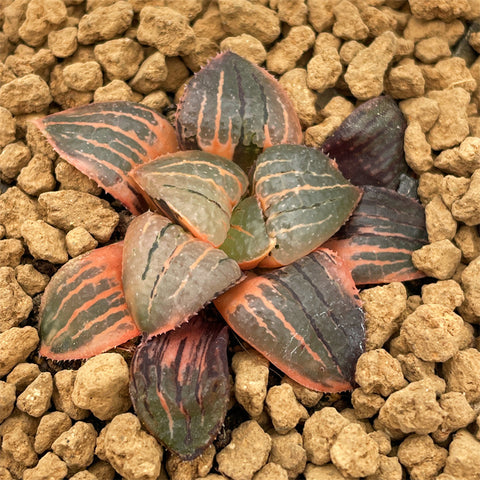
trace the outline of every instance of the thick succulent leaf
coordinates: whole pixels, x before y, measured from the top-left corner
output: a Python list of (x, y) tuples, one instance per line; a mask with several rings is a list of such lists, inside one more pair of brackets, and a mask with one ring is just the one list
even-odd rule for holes
[(355, 366), (358, 358), (363, 351), (365, 335), (364, 316), (352, 278), (340, 259), (329, 250), (318, 250), (285, 267), (259, 275), (249, 272), (246, 280), (231, 289), (214, 301), (215, 305), (232, 329), (292, 379), (311, 389), (329, 392), (345, 391), (353, 388)]
[(189, 82), (178, 109), (176, 122), (178, 141), (183, 150), (200, 149), (232, 159), (248, 172), (257, 155), (264, 149), (272, 145), (284, 143), (302, 143), (302, 134), (300, 124), (291, 101), (275, 79), (264, 70), (232, 52), (224, 52), (216, 57)]
[(39, 317), (40, 321), (39, 327), (41, 340), (40, 354), (55, 360), (68, 360), (88, 358), (101, 353), (125, 342), (141, 334), (128, 312), (121, 284), (121, 268), (123, 247), (121, 242), (100, 248), (71, 260), (58, 270), (51, 280), (43, 294)]
[(132, 221), (127, 231), (124, 242), (123, 271), (123, 284), (127, 303), (133, 318), (140, 329), (152, 335), (163, 333), (177, 327), (196, 313), (206, 304), (241, 279), (242, 273), (237, 263), (220, 250), (214, 248), (209, 244), (193, 237), (177, 225), (160, 215), (151, 212), (147, 212)]
[(327, 138), (321, 149), (335, 160), (340, 170), (353, 184), (361, 186), (366, 185), (382, 186), (394, 189), (398, 186), (400, 175), (407, 170), (407, 165), (404, 159), (404, 134), (406, 126), (406, 122), (395, 101), (389, 97), (381, 96), (369, 100), (353, 111), (344, 121), (331, 137)]
[(53, 114), (35, 121), (36, 126), (43, 132), (56, 151), (65, 159), (83, 173), (98, 183), (107, 192), (120, 201), (134, 214), (138, 214), (146, 210), (145, 200), (128, 174), (132, 168), (149, 161), (163, 154), (176, 151), (178, 147), (174, 130), (165, 118), (149, 107), (132, 102), (118, 101), (89, 104)]
[(425, 221), (424, 209), (417, 201), (386, 188), (369, 186), (364, 189), (363, 197), (348, 223), (329, 241), (324, 246), (336, 251), (344, 260), (347, 266), (351, 269), (353, 277), (357, 285), (400, 281), (406, 281), (426, 276), (413, 266), (411, 259), (412, 252), (420, 248), (428, 242)]
[(359, 189), (351, 185), (342, 175), (330, 159), (318, 150), (298, 145), (279, 145), (268, 149), (258, 157), (254, 177), (255, 194), (260, 202), (266, 218), (266, 227), (268, 235), (276, 239), (276, 247), (266, 259), (261, 262), (261, 266), (274, 267), (291, 263), (317, 248), (337, 231), (349, 217), (359, 200), (361, 193)]
[(202, 240), (207, 241), (216, 247), (222, 244), (226, 237), (230, 224), (230, 218), (234, 207), (238, 204), (248, 185), (247, 175), (236, 164), (219, 156), (200, 151), (188, 151), (163, 156), (155, 161), (136, 168), (132, 174), (134, 179), (151, 198), (155, 201), (162, 211), (190, 231), (193, 235)]
[(239, 203), (233, 212), (231, 219), (231, 225), (225, 241), (220, 248), (227, 253), (227, 255), (237, 261), (241, 269), (244, 270), (255, 268), (258, 264), (275, 246), (275, 239), (268, 236), (266, 229), (262, 211), (257, 199), (254, 197), (247, 197)]
[(193, 317), (188, 323), (175, 330), (142, 342), (135, 353), (131, 366), (131, 377), (130, 392), (135, 411), (142, 422), (153, 435), (169, 449), (176, 453), (184, 460), (191, 460), (200, 455), (216, 436), (225, 418), (229, 396), (229, 380), (227, 354), (228, 336), (228, 328), (219, 322), (209, 321), (202, 316)]

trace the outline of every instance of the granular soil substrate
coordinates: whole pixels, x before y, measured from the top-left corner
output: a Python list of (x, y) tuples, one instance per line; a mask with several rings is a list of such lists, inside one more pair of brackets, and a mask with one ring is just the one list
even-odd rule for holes
[[(128, 480), (200, 479), (267, 480), (301, 479), (436, 480), (478, 480), (480, 476), (480, 237), (480, 118), (477, 112), (480, 100), (480, 34), (473, 21), (480, 16), (480, 0), (257, 0), (178, 0), (0, 0), (0, 457), (0, 479), (104, 480), (123, 477)], [(275, 73), (294, 104), (305, 130), (305, 144), (319, 147), (358, 103), (384, 93), (395, 98), (406, 118), (405, 153), (408, 164), (419, 178), (418, 196), (425, 207), (429, 244), (413, 254), (413, 263), (430, 276), (423, 282), (396, 283), (364, 289), (361, 295), (367, 318), (367, 351), (359, 360), (356, 373), (357, 388), (350, 394), (325, 394), (309, 391), (273, 370), (261, 355), (232, 345), (233, 398), (222, 433), (200, 458), (188, 463), (165, 451), (141, 426), (132, 409), (128, 393), (128, 347), (81, 362), (55, 364), (39, 357), (36, 317), (42, 292), (56, 269), (69, 259), (123, 235), (129, 216), (92, 182), (55, 154), (29, 120), (57, 110), (98, 101), (131, 99), (170, 115), (190, 76), (221, 50), (230, 49)], [(55, 220), (46, 217), (48, 208), (56, 212)]]

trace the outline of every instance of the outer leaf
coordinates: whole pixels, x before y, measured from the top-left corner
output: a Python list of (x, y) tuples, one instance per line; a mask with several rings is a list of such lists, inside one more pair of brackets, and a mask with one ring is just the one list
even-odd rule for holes
[(337, 231), (349, 217), (360, 197), (360, 190), (349, 183), (342, 175), (329, 158), (316, 149), (295, 145), (279, 145), (268, 149), (258, 157), (254, 178), (255, 193), (261, 204), (266, 218), (266, 228), (269, 236), (276, 238), (276, 247), (260, 265), (267, 267), (274, 267), (291, 263), (317, 248)]
[(395, 101), (389, 97), (381, 96), (372, 99), (364, 103), (350, 114), (331, 137), (327, 138), (321, 149), (335, 160), (340, 170), (353, 184), (361, 186), (366, 185), (382, 186), (394, 189), (398, 186), (400, 175), (407, 170), (407, 165), (404, 160), (404, 134), (406, 126), (406, 122)]
[(284, 143), (302, 143), (302, 134), (300, 124), (291, 101), (275, 79), (264, 70), (232, 52), (224, 52), (216, 57), (189, 82), (179, 106), (176, 122), (180, 147), (185, 150), (200, 149), (232, 159), (248, 172), (257, 155), (264, 149), (272, 145)]
[(88, 358), (108, 350), (141, 334), (129, 314), (124, 297), (121, 282), (122, 243), (118, 243), (100, 248), (71, 260), (57, 271), (46, 288), (42, 300), (40, 311), (40, 331), (41, 343), (40, 354), (55, 360), (67, 360)]
[(255, 197), (248, 197), (241, 201), (233, 212), (231, 220), (231, 226), (229, 230), (225, 241), (220, 248), (239, 263), (240, 268), (244, 270), (255, 268), (258, 264), (275, 246), (275, 239), (269, 237), (266, 231), (265, 223), (260, 205)]
[(362, 199), (348, 223), (324, 246), (338, 252), (352, 272), (356, 284), (386, 283), (396, 281), (405, 281), (426, 276), (413, 266), (411, 259), (412, 252), (420, 248), (428, 242), (425, 224), (425, 216), (423, 207), (415, 200), (385, 188), (369, 186), (365, 187)]
[(244, 172), (234, 163), (216, 155), (200, 151), (187, 151), (163, 156), (157, 160), (139, 167), (133, 173), (134, 179), (159, 205), (162, 210), (198, 238), (208, 242), (217, 247), (225, 240), (230, 224), (230, 219), (233, 209), (240, 200), (248, 185), (248, 180)]
[(122, 202), (132, 213), (138, 214), (146, 210), (145, 202), (129, 175), (130, 170), (136, 166), (147, 162), (163, 154), (176, 151), (178, 147), (174, 130), (165, 118), (149, 107), (131, 102), (119, 101), (91, 104), (66, 110), (35, 121), (36, 126), (43, 132), (56, 151), (65, 159), (90, 178), (94, 180), (111, 195)]
[(249, 273), (246, 280), (216, 299), (214, 303), (231, 328), (285, 373), (300, 384), (315, 390), (333, 392), (352, 389), (354, 380), (355, 364), (364, 347), (365, 332), (364, 327), (364, 317), (353, 281), (348, 271), (332, 251), (319, 250), (285, 267), (260, 275)]
[(209, 244), (196, 239), (187, 233), (179, 226), (172, 223), (166, 218), (151, 212), (147, 212), (133, 220), (126, 232), (123, 263), (123, 282), (127, 304), (134, 319), (141, 330), (151, 335), (160, 334), (177, 327), (196, 313), (207, 303), (241, 279), (242, 273), (237, 263), (220, 250), (214, 248)]
[(187, 324), (175, 330), (142, 342), (136, 352), (131, 365), (131, 379), (130, 390), (133, 405), (138, 416), (151, 433), (168, 448), (176, 453), (184, 460), (191, 460), (200, 455), (216, 436), (225, 418), (229, 396), (229, 383), (227, 353), (228, 335), (227, 327), (218, 322), (209, 321), (201, 316), (196, 316)]

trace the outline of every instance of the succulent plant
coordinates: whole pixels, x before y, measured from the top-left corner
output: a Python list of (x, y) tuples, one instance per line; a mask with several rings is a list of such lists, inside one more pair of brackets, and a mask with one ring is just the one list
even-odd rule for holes
[[(212, 442), (224, 421), (229, 393), (226, 320), (231, 329), (291, 378), (312, 389), (331, 392), (353, 389), (355, 365), (364, 348), (365, 334), (364, 317), (355, 285), (419, 277), (410, 260), (410, 253), (427, 242), (422, 208), (416, 201), (393, 191), (404, 168), (402, 148), (405, 124), (396, 104), (385, 96), (368, 101), (353, 113), (321, 150), (301, 145), (302, 133), (293, 106), (272, 75), (229, 51), (215, 58), (191, 80), (177, 111), (176, 132), (163, 116), (141, 104), (118, 102), (91, 104), (50, 115), (35, 122), (59, 154), (115, 197), (134, 215), (123, 241), (104, 246), (69, 261), (54, 275), (43, 296), (40, 313), (41, 354), (54, 360), (86, 359), (142, 335), (131, 362), (131, 396), (135, 411), (148, 430), (183, 459), (194, 459)], [(336, 164), (325, 152), (336, 157)]]

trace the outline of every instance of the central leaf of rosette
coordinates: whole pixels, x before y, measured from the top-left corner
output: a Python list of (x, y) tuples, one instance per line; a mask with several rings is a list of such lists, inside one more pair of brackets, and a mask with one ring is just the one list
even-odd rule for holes
[(156, 335), (172, 330), (189, 319), (205, 305), (242, 279), (242, 273), (237, 263), (220, 250), (213, 247), (208, 243), (197, 239), (163, 216), (151, 212), (147, 212), (134, 219), (129, 226), (124, 241), (123, 270), (122, 279), (126, 302), (133, 318), (139, 329), (151, 335)]

